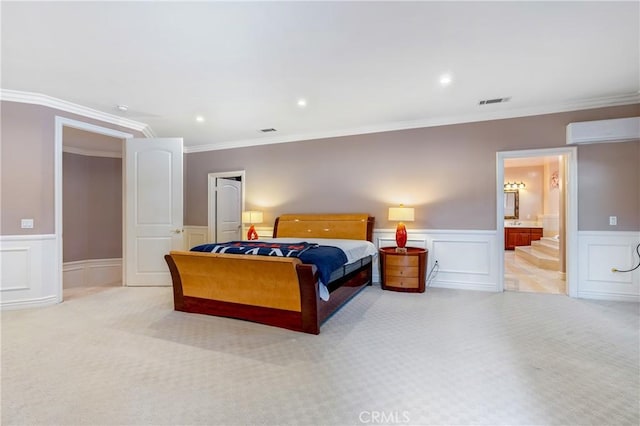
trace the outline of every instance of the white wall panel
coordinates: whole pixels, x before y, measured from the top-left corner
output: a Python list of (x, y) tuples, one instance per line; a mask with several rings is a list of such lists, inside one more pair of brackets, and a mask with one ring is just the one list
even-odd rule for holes
[(58, 303), (58, 291), (55, 278), (59, 270), (56, 264), (55, 256), (56, 240), (55, 235), (22, 235), (18, 236), (0, 236), (0, 308), (5, 309), (13, 309), (27, 307), (44, 306)]
[(30, 272), (31, 247), (27, 246), (18, 246), (9, 248), (2, 247), (2, 263), (1, 267), (2, 291), (29, 290), (31, 270)]
[[(497, 291), (498, 284), (497, 269), (497, 260), (493, 254), (495, 250), (495, 231), (422, 230), (409, 229), (407, 246), (424, 248), (428, 250), (427, 263), (427, 274), (432, 273), (427, 285), (436, 287), (490, 291)], [(383, 229), (374, 230), (374, 243), (378, 248), (382, 247), (395, 246), (395, 230)], [(379, 266), (376, 259), (373, 274), (374, 282), (380, 282)], [(439, 267), (434, 271), (434, 264), (437, 259)]]
[(472, 230), (462, 231), (432, 230), (429, 235), (431, 266), (437, 261), (438, 267), (432, 280), (432, 286), (437, 287), (472, 290), (493, 291), (498, 291), (498, 260), (495, 255), (496, 231), (476, 231)]
[(632, 269), (640, 261), (635, 250), (640, 241), (640, 232), (609, 232), (583, 231), (578, 234), (578, 263), (579, 267), (578, 278), (578, 297), (595, 299), (629, 301), (640, 301), (640, 268), (630, 272), (613, 272), (612, 267), (621, 270)]
[(490, 245), (489, 241), (465, 241), (435, 238), (432, 241), (432, 252), (433, 260), (438, 262), (440, 266), (440, 273), (453, 273), (483, 275), (489, 275), (490, 271)]
[(95, 286), (110, 285), (122, 283), (122, 259), (93, 259), (81, 261), (67, 262), (63, 264), (63, 288), (69, 288), (87, 286)]
[(209, 242), (208, 233), (208, 226), (184, 226), (185, 235), (184, 242), (185, 243), (184, 250), (189, 250), (193, 247), (198, 245), (205, 244)]

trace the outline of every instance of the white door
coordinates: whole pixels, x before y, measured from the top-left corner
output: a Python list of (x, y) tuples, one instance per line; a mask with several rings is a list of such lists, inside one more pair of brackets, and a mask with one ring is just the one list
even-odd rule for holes
[(216, 178), (216, 242), (223, 242), (241, 240), (242, 226), (241, 220), (242, 212), (242, 191), (241, 182), (236, 180), (225, 178)]
[(171, 250), (179, 250), (183, 248), (183, 186), (182, 182), (183, 148), (182, 138), (164, 138), (162, 139), (127, 139), (125, 143), (125, 186), (126, 190), (125, 207), (125, 230), (126, 234), (125, 251), (125, 285), (132, 286), (171, 285), (171, 278), (164, 257)]

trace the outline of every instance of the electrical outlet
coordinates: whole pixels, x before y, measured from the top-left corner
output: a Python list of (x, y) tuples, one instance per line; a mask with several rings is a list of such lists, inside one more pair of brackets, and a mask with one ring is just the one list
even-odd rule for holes
[(617, 216), (610, 216), (609, 219), (609, 225), (612, 226), (617, 226)]

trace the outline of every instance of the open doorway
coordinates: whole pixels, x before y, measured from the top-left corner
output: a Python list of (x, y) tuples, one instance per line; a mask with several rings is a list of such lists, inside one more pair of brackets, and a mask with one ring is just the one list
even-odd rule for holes
[(59, 301), (67, 300), (100, 291), (110, 287), (123, 285), (122, 275), (123, 265), (123, 179), (122, 154), (125, 138), (131, 138), (131, 134), (56, 116), (56, 164), (55, 168), (56, 206), (56, 233), (58, 241), (59, 277)]
[(122, 286), (123, 180), (122, 157), (123, 140), (66, 126), (63, 130), (63, 209), (63, 299), (67, 300), (98, 292), (114, 286)]
[(577, 170), (576, 151), (574, 147), (503, 152), (497, 154), (498, 215), (497, 219), (498, 241), (497, 253), (499, 257), (501, 290), (575, 295), (575, 270), (577, 259), (577, 187), (576, 182)]
[(566, 247), (563, 243), (566, 239), (564, 215), (564, 176), (565, 154), (555, 156), (538, 156), (510, 158), (504, 160), (504, 187), (505, 211), (504, 236), (505, 240), (504, 261), (504, 290), (511, 291), (559, 294), (566, 294), (566, 265), (565, 261)]

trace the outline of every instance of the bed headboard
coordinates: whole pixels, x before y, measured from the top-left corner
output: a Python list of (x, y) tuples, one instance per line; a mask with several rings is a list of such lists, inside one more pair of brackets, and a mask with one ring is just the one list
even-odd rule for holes
[(285, 214), (276, 218), (273, 237), (328, 238), (365, 240), (372, 241), (374, 218), (366, 214), (355, 213), (351, 214)]

